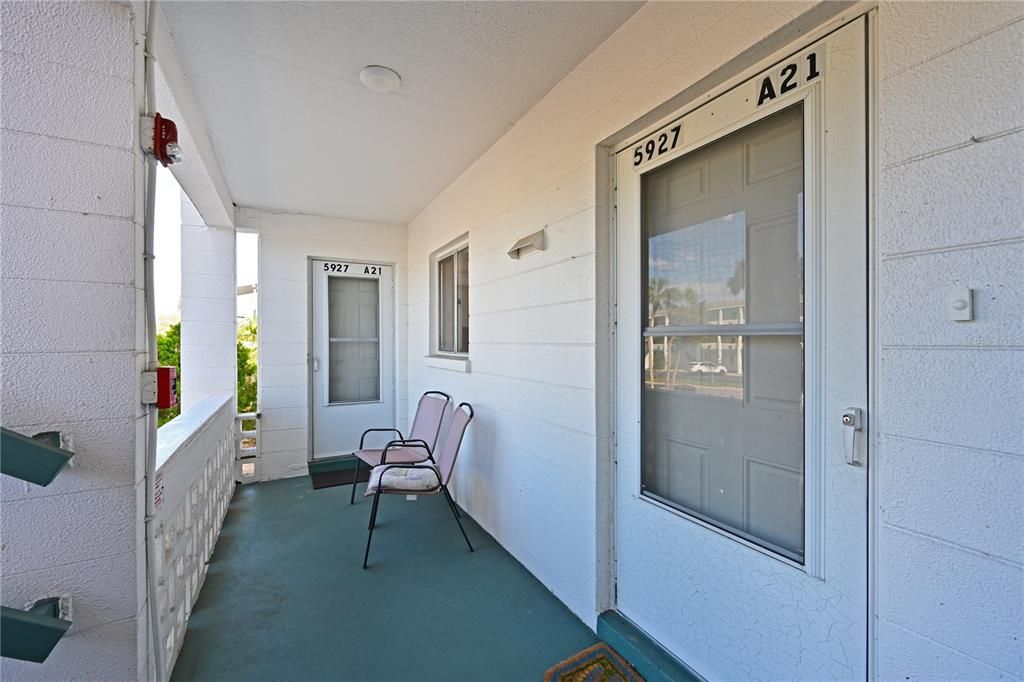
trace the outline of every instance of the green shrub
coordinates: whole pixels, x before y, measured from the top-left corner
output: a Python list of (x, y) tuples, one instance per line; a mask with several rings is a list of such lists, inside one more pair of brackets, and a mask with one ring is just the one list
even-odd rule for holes
[[(255, 317), (251, 317), (239, 325), (236, 345), (237, 361), (237, 409), (240, 413), (256, 411), (257, 403), (257, 323)], [(178, 396), (180, 401), (182, 382), (180, 355), (181, 343), (181, 322), (170, 325), (164, 332), (157, 334), (158, 359), (160, 366), (175, 366), (178, 378)], [(180, 414), (180, 402), (175, 407), (160, 410), (158, 424), (162, 426)]]
[(176, 370), (178, 386), (178, 396), (179, 404), (159, 411), (158, 425), (162, 426), (180, 414), (181, 376), (180, 350), (181, 346), (181, 322), (170, 325), (164, 332), (157, 334), (158, 362), (160, 366), (174, 366)]
[(237, 393), (238, 399), (237, 408), (239, 413), (255, 412), (257, 408), (257, 322), (255, 317), (251, 317), (238, 325), (237, 358)]

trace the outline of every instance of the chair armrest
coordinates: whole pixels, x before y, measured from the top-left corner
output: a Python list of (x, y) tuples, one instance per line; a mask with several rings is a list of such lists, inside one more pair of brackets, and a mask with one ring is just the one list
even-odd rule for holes
[(385, 464), (388, 452), (393, 449), (408, 448), (422, 449), (427, 455), (419, 462), (430, 460), (432, 461), (432, 456), (429, 448), (424, 441), (418, 439), (410, 440), (401, 439), (403, 440), (392, 440), (386, 445), (381, 455), (380, 464)]
[(364, 431), (360, 438), (360, 443), (359, 448), (360, 450), (364, 449), (364, 444), (365, 436), (370, 433), (379, 432), (388, 432), (397, 433), (400, 439), (404, 438), (400, 430), (396, 428), (372, 428)]
[(416, 446), (425, 448), (428, 453), (428, 457), (431, 453), (431, 448), (424, 439), (408, 439), (400, 438), (398, 439), (394, 439), (388, 443), (388, 446), (394, 445), (399, 446), (410, 446), (408, 447)]

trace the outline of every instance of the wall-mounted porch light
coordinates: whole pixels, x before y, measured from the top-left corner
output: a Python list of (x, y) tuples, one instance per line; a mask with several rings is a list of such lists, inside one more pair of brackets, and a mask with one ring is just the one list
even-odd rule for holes
[(545, 250), (546, 246), (545, 241), (545, 229), (540, 230), (518, 240), (508, 252), (509, 257), (513, 259), (519, 259), (523, 256)]

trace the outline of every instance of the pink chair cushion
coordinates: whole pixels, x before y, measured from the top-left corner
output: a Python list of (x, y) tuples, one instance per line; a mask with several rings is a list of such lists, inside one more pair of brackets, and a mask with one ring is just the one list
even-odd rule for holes
[[(387, 463), (413, 463), (422, 461), (427, 459), (427, 453), (421, 448), (393, 448), (388, 451), (387, 458)], [(381, 457), (383, 453), (383, 449), (366, 449), (355, 452), (355, 455), (371, 466), (376, 466), (381, 463)]]

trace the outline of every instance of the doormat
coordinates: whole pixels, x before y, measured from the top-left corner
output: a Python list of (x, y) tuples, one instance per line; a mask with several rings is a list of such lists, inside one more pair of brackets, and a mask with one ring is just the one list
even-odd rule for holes
[(600, 642), (553, 666), (546, 671), (543, 682), (644, 682), (644, 678), (637, 673), (623, 658), (604, 642)]
[[(335, 486), (351, 484), (355, 471), (355, 467), (344, 469), (338, 469), (312, 472), (310, 475), (312, 482), (312, 486), (314, 490)], [(368, 481), (371, 469), (369, 466), (361, 466), (358, 481), (363, 482)]]

